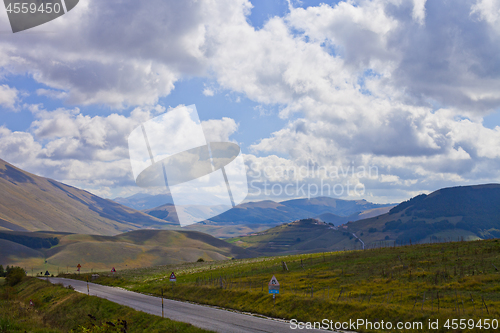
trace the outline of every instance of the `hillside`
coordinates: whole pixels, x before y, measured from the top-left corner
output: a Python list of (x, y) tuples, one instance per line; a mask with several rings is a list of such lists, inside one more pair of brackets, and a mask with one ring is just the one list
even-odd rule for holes
[[(82, 265), (82, 271), (99, 270), (133, 268), (193, 262), (202, 257), (205, 261), (253, 257), (254, 253), (208, 235), (194, 231), (152, 230), (137, 230), (113, 236), (88, 235), (82, 234), (26, 232), (0, 232), (0, 245), (2, 249), (0, 256), (0, 264), (7, 265), (17, 265), (28, 268), (35, 267), (35, 271), (46, 270), (66, 270), (68, 266), (74, 271), (78, 263)], [(40, 246), (36, 240), (41, 238), (47, 240), (57, 239), (54, 245)]]
[(0, 159), (0, 230), (29, 231), (37, 231), (41, 230), (110, 235), (145, 227), (154, 227), (161, 228), (177, 225), (173, 223), (169, 223), (128, 207), (123, 206), (113, 201), (101, 198), (90, 193), (61, 183), (54, 180), (37, 176), (24, 171)]
[(338, 228), (330, 224), (322, 222), (316, 219), (304, 219), (285, 224), (257, 233), (246, 236), (238, 237), (227, 240), (230, 242), (241, 247), (253, 250), (262, 254), (300, 253), (332, 251), (347, 249), (360, 248), (361, 246), (354, 236), (348, 233), (342, 228)]
[(391, 209), (396, 206), (385, 206), (387, 207), (382, 207), (370, 209), (357, 213), (352, 214), (348, 216), (340, 216), (335, 214), (329, 213), (324, 213), (317, 216), (315, 218), (321, 221), (332, 224), (336, 226), (350, 222), (352, 222), (380, 215), (387, 213)]
[(112, 200), (122, 205), (138, 210), (145, 210), (150, 209), (167, 204), (171, 204), (174, 202), (170, 194), (164, 194), (152, 195), (145, 193), (138, 193), (131, 196), (123, 198), (124, 197), (118, 197)]
[(368, 244), (383, 241), (388, 241), (400, 243), (436, 241), (461, 238), (468, 239), (484, 239), (500, 237), (500, 184), (488, 184), (487, 185), (465, 186), (440, 189), (428, 195), (423, 194), (415, 197), (391, 209), (388, 213), (373, 218), (361, 220), (347, 225), (350, 232), (354, 232)]

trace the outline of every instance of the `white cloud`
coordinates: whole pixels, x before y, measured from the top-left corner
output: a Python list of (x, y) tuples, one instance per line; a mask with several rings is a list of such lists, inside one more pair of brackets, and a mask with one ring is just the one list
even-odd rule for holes
[[(133, 178), (129, 156), (127, 139), (132, 130), (144, 122), (166, 111), (164, 107), (158, 105), (153, 107), (139, 107), (133, 110), (129, 116), (114, 113), (107, 116), (93, 116), (83, 115), (79, 108), (69, 109), (61, 108), (51, 111), (46, 110), (40, 105), (31, 105), (27, 108), (32, 111), (36, 119), (32, 122), (29, 132), (13, 132), (4, 127), (0, 127), (0, 158), (12, 163), (19, 167), (31, 172), (89, 190), (98, 195), (115, 196), (122, 192), (130, 192), (137, 191)], [(231, 141), (229, 137), (237, 130), (238, 124), (232, 119), (226, 117), (219, 120), (213, 119), (201, 123), (205, 132), (207, 140), (211, 142)]]
[[(75, 9), (60, 18), (29, 30), (36, 33), (20, 33), (0, 40), (0, 66), (9, 73), (30, 74), (38, 81), (52, 88), (67, 92), (69, 103), (88, 105), (103, 103), (117, 108), (136, 105), (154, 105), (159, 97), (168, 95), (172, 90), (176, 81), (185, 76), (203, 75), (208, 67), (207, 60), (214, 46), (206, 38), (207, 25), (222, 26), (231, 24), (231, 17), (248, 10), (251, 5), (246, 0), (232, 1), (169, 1), (159, 0), (144, 2), (128, 1), (118, 4), (106, 1), (89, 0), (80, 3)], [(7, 16), (0, 16), (0, 26), (7, 26)], [(40, 33), (45, 31), (57, 31), (57, 33)], [(39, 92), (47, 94), (47, 90)]]
[(422, 26), (425, 22), (425, 5), (427, 0), (413, 0), (414, 5), (412, 13), (412, 18)]
[(204, 94), (202, 95), (209, 96), (214, 96), (214, 90), (210, 88), (206, 87), (206, 89), (205, 87), (202, 93)]
[(500, 3), (495, 0), (477, 0), (476, 4), (471, 7), (471, 15), (478, 14), (480, 18), (486, 21), (491, 24), (496, 24), (500, 18)]
[(59, 91), (51, 89), (37, 89), (36, 93), (40, 96), (45, 96), (49, 97), (53, 99), (65, 99), (68, 97), (68, 93), (64, 91)]
[(7, 85), (3, 84), (5, 85), (0, 85), (0, 105), (9, 109), (14, 110), (15, 110), (15, 105), (19, 100), (18, 94), (19, 94), (18, 90), (16, 88), (12, 88)]
[(230, 141), (229, 137), (238, 130), (238, 124), (231, 118), (224, 117), (220, 120), (214, 119), (200, 122), (203, 129), (207, 142), (228, 142)]

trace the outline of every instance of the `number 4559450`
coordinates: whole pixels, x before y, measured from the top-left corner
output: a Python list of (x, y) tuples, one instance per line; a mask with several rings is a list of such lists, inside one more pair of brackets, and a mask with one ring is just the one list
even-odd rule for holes
[(487, 330), (492, 329), (498, 329), (499, 324), (497, 319), (485, 319), (481, 320), (481, 319), (477, 320), (471, 319), (448, 319), (444, 325), (445, 328), (450, 329), (473, 329), (475, 328)]
[(59, 13), (61, 10), (61, 5), (58, 3), (43, 3), (38, 6), (34, 3), (9, 3), (6, 9), (8, 13), (33, 13), (31, 14), (38, 13)]

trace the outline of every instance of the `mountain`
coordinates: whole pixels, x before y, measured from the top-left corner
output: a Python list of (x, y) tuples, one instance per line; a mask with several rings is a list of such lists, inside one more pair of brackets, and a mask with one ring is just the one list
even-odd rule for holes
[(152, 195), (145, 193), (138, 193), (131, 196), (123, 198), (122, 197), (118, 197), (112, 200), (122, 205), (138, 210), (145, 210), (150, 209), (167, 204), (173, 204), (173, 200), (170, 194), (166, 194)]
[(112, 235), (131, 230), (148, 227), (160, 228), (175, 227), (177, 223), (169, 223), (139, 211), (121, 205), (113, 201), (101, 198), (90, 193), (64, 184), (51, 179), (40, 177), (24, 171), (0, 159), (0, 230), (29, 231), (45, 230), (106, 235)]
[(83, 273), (92, 270), (104, 270), (109, 271), (113, 266), (117, 269), (146, 267), (196, 261), (200, 258), (206, 260), (224, 260), (232, 258), (246, 258), (256, 256), (253, 252), (233, 245), (203, 233), (192, 231), (156, 230), (136, 230), (113, 236), (106, 236), (62, 233), (54, 232), (16, 232), (0, 231), (0, 245), (2, 249), (0, 256), (0, 264), (7, 265), (18, 265), (26, 268), (29, 272), (31, 267), (36, 268), (35, 271), (48, 270), (52, 273), (57, 269), (66, 270), (68, 266), (75, 270), (77, 264), (81, 264)]
[[(389, 204), (387, 205), (375, 204), (362, 200), (355, 200), (351, 201), (331, 198), (327, 197), (320, 197), (308, 199), (296, 199), (280, 202), (276, 202), (269, 200), (254, 202), (243, 203), (219, 215), (213, 217), (208, 220), (220, 225), (231, 223), (238, 225), (264, 224), (271, 225), (275, 225), (300, 219), (315, 217), (322, 214), (333, 214), (344, 217), (356, 216), (362, 212), (375, 209), (382, 209), (394, 206)], [(169, 221), (176, 222), (175, 207), (169, 203), (152, 209), (144, 210), (147, 214)], [(381, 213), (386, 211), (381, 210)]]
[(386, 240), (395, 241), (400, 243), (432, 241), (442, 239), (462, 239), (495, 238), (500, 237), (500, 184), (488, 184), (484, 185), (452, 187), (438, 190), (428, 195), (422, 194), (402, 203), (391, 209), (388, 213), (372, 218), (362, 220), (349, 224), (349, 229), (368, 243)]

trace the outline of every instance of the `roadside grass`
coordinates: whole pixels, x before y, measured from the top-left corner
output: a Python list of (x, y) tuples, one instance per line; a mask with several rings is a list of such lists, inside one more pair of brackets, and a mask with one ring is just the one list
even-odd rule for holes
[[(120, 332), (122, 328), (126, 328), (126, 332), (184, 332), (188, 333), (209, 332), (187, 324), (165, 319), (134, 310), (128, 307), (122, 306), (107, 300), (81, 294), (60, 285), (55, 285), (38, 279), (27, 277), (24, 281), (14, 287), (0, 286), (0, 332), (116, 332)], [(29, 305), (30, 300), (34, 302), (34, 306)]]
[[(445, 332), (450, 330), (442, 326), (448, 319), (500, 319), (500, 240), (485, 240), (481, 241), (428, 244), (354, 251), (308, 254), (163, 266), (118, 272), (115, 277), (102, 275), (94, 283), (118, 286), (142, 293), (160, 295), (163, 290), (164, 297), (213, 305), (280, 318), (307, 321), (320, 321), (325, 318), (337, 321), (364, 319), (375, 321), (418, 321), (424, 323), (423, 332)], [(274, 305), (272, 296), (268, 294), (267, 285), (273, 274), (280, 283), (280, 292)], [(430, 330), (425, 326), (429, 320), (440, 319), (440, 330)], [(177, 274), (177, 283), (168, 282), (172, 270)], [(65, 277), (86, 279), (85, 275)], [(475, 327), (471, 332), (484, 330)], [(289, 270), (284, 269), (283, 261)]]

